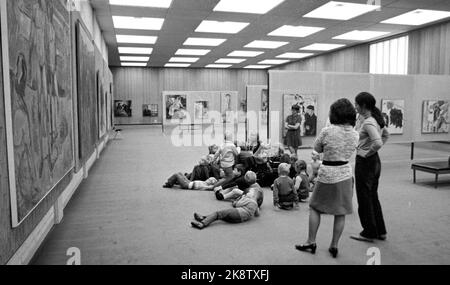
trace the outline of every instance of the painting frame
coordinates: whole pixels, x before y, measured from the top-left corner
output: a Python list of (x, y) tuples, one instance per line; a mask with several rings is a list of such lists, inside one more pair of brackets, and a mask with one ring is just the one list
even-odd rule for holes
[[(70, 71), (66, 74), (62, 71), (71, 70), (71, 62), (63, 59), (71, 52), (71, 28), (70, 13), (68, 6), (58, 1), (54, 2), (48, 5), (58, 5), (62, 7), (55, 7), (55, 13), (51, 16), (42, 11), (40, 15), (45, 17), (46, 28), (44, 33), (53, 33), (48, 36), (53, 40), (43, 42), (50, 55), (50, 61), (45, 61), (48, 77), (40, 77), (41, 79), (54, 82), (57, 86), (53, 99), (54, 103), (45, 107), (51, 109), (53, 113), (42, 115), (46, 117), (42, 121), (29, 118), (26, 128), (33, 129), (33, 138), (40, 133), (31, 125), (38, 124), (43, 128), (54, 128), (51, 137), (47, 134), (48, 138), (39, 140), (29, 138), (20, 144), (27, 144), (34, 149), (39, 149), (39, 153), (32, 154), (45, 155), (43, 148), (49, 147), (47, 155), (51, 155), (51, 162), (46, 160), (45, 164), (51, 164), (50, 168), (45, 170), (46, 175), (37, 177), (29, 176), (28, 180), (35, 190), (40, 186), (43, 191), (37, 196), (32, 198), (31, 202), (20, 202), (18, 180), (23, 184), (22, 179), (18, 178), (16, 166), (21, 163), (16, 157), (14, 130), (19, 125), (14, 123), (17, 110), (13, 99), (18, 91), (10, 83), (13, 75), (11, 58), (15, 57), (15, 53), (26, 52), (27, 46), (23, 46), (11, 52), (10, 47), (21, 40), (19, 38), (25, 34), (11, 33), (10, 26), (15, 25), (7, 22), (8, 14), (16, 11), (14, 6), (7, 6), (11, 3), (17, 1), (1, 1), (0, 8), (1, 45), (2, 57), (0, 61), (3, 71), (8, 70), (2, 73), (5, 115), (6, 143), (10, 198), (11, 224), (12, 228), (17, 228), (27, 219), (46, 198), (75, 168), (75, 162), (74, 153), (75, 149), (74, 140), (75, 136), (74, 124), (73, 101), (74, 95), (71, 84), (72, 76)], [(44, 100), (43, 96), (47, 96), (54, 91), (47, 89), (36, 90), (32, 89), (24, 92), (35, 92), (37, 100)], [(60, 162), (59, 154), (70, 159), (65, 162)], [(54, 150), (55, 146), (60, 148), (55, 158)], [(25, 207), (25, 212), (21, 212), (24, 203), (32, 204)], [(37, 74), (28, 74), (30, 81)], [(42, 150), (35, 144), (42, 145)], [(29, 165), (29, 169), (33, 169), (33, 165)], [(27, 108), (26, 102), (22, 107)], [(21, 167), (20, 173), (25, 172)], [(68, 103), (62, 103), (63, 99)], [(32, 87), (25, 85), (28, 89)]]
[[(422, 109), (421, 130), (422, 134), (436, 134), (434, 135), (448, 134), (450, 130), (449, 109), (450, 100), (430, 99), (432, 100), (423, 100), (422, 105)], [(432, 131), (429, 129), (436, 129), (437, 127), (437, 131)], [(443, 130), (443, 125), (445, 125)]]
[[(301, 133), (301, 137), (314, 137), (318, 134), (317, 130), (318, 106), (318, 94), (296, 93), (283, 93), (282, 110), (282, 119), (281, 123), (282, 129), (282, 137), (286, 137), (287, 132), (284, 126), (287, 118), (291, 113), (292, 106), (298, 105), (300, 109), (300, 114), (302, 117)], [(311, 110), (313, 113), (313, 117), (311, 114), (312, 119), (310, 124), (311, 125), (306, 125), (306, 116)], [(309, 107), (313, 107), (313, 110)], [(306, 128), (309, 126), (310, 129)]]
[(173, 125), (178, 124), (182, 121), (190, 117), (189, 111), (188, 110), (189, 106), (188, 95), (184, 92), (167, 92), (163, 94), (163, 112), (164, 112), (163, 116), (163, 120), (165, 124)]
[(114, 100), (114, 117), (117, 118), (131, 118), (133, 113), (132, 112), (132, 100), (121, 100), (117, 99), (119, 100)]
[(381, 109), (382, 115), (385, 121), (387, 129), (391, 135), (403, 135), (405, 126), (405, 99), (381, 99)]

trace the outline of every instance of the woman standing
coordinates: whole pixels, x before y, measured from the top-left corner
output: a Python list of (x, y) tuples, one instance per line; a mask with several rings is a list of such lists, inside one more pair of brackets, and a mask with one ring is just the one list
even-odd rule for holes
[(298, 105), (294, 105), (293, 107), (292, 105), (292, 114), (286, 118), (285, 127), (287, 130), (286, 139), (286, 143), (285, 143), (289, 148), (291, 154), (296, 155), (297, 155), (298, 149), (302, 144), (301, 135), (301, 131), (302, 119), (300, 113), (299, 115), (300, 108)]
[(302, 251), (310, 251), (314, 254), (317, 248), (316, 241), (316, 237), (321, 218), (321, 214), (327, 214), (335, 216), (334, 222), (333, 235), (329, 251), (335, 259), (338, 254), (338, 243), (344, 229), (345, 223), (345, 216), (353, 213), (352, 201), (353, 195), (353, 171), (349, 161), (355, 152), (358, 142), (358, 134), (354, 129), (356, 121), (356, 110), (350, 101), (346, 99), (340, 99), (333, 104), (330, 109), (330, 126), (323, 129), (315, 142), (314, 149), (319, 153), (323, 153), (325, 159), (319, 169), (317, 181), (310, 202), (309, 235), (306, 243), (301, 245), (296, 245), (296, 249)]
[(376, 99), (370, 93), (362, 92), (356, 98), (356, 108), (359, 115), (356, 128), (360, 136), (357, 152), (355, 171), (357, 199), (359, 207), (358, 212), (363, 230), (359, 235), (351, 236), (352, 239), (369, 242), (373, 242), (373, 239), (385, 240), (387, 233), (381, 207), (378, 196), (378, 186), (381, 170), (381, 164), (378, 152), (386, 142), (389, 137), (381, 111), (376, 106)]

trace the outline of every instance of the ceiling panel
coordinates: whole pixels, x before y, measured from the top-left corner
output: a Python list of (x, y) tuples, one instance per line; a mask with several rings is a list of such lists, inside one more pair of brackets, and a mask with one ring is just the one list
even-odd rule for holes
[[(389, 31), (388, 37), (421, 27), (384, 24), (379, 23), (385, 20), (416, 9), (432, 9), (450, 11), (450, 0), (381, 0), (381, 9), (368, 13), (347, 21), (307, 18), (301, 17), (328, 2), (330, 0), (286, 0), (265, 15), (241, 13), (213, 12), (214, 7), (218, 4), (220, 0), (173, 0), (170, 9), (117, 6), (110, 6), (108, 0), (90, 0), (108, 46), (110, 66), (119, 66), (120, 62), (117, 47), (116, 34), (143, 35), (159, 36), (155, 45), (119, 44), (123, 46), (152, 47), (154, 50), (148, 65), (152, 67), (163, 67), (179, 48), (200, 48), (212, 50), (191, 66), (201, 68), (210, 64), (236, 50), (252, 50), (261, 51), (265, 53), (255, 58), (250, 58), (239, 64), (234, 64), (231, 68), (241, 68), (268, 59), (275, 59), (277, 55), (287, 52), (299, 52), (299, 48), (315, 43), (340, 43), (350, 46), (362, 43), (357, 41), (334, 40), (333, 37), (355, 30)], [(161, 31), (129, 30), (114, 30), (112, 15), (142, 17), (158, 17), (166, 19)], [(195, 30), (203, 20), (248, 22), (250, 24), (238, 34), (196, 33)], [(269, 36), (267, 34), (284, 25), (300, 25), (327, 28), (322, 31), (304, 38)], [(182, 46), (188, 37), (224, 38), (228, 41), (217, 47)], [(243, 47), (254, 40), (262, 40), (285, 41), (290, 43), (275, 50), (267, 49), (250, 49)], [(367, 4), (369, 0), (341, 0), (343, 2)], [(313, 52), (319, 54), (324, 52)]]

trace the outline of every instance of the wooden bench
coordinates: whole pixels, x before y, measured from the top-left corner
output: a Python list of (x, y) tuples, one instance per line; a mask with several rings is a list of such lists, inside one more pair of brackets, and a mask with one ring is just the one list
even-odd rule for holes
[(416, 183), (416, 171), (421, 171), (435, 174), (435, 188), (439, 187), (438, 186), (438, 178), (440, 174), (450, 174), (450, 163), (448, 162), (430, 162), (428, 163), (422, 163), (412, 164), (413, 174), (413, 182)]

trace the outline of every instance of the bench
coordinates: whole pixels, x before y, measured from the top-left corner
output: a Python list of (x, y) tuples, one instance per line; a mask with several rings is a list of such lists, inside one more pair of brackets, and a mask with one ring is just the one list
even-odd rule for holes
[(201, 129), (201, 125), (199, 124), (179, 124), (179, 129), (182, 131), (190, 131), (199, 130)]
[(438, 178), (440, 174), (450, 174), (450, 163), (445, 161), (446, 162), (436, 162), (422, 163), (412, 164), (413, 174), (413, 182), (416, 183), (416, 171), (421, 171), (435, 174), (435, 188), (439, 187), (438, 186)]

